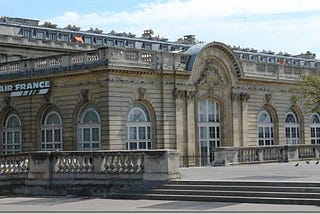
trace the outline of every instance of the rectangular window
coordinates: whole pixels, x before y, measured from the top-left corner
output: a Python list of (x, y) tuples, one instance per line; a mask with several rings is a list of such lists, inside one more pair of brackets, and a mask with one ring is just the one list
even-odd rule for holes
[(147, 127), (147, 139), (150, 140), (151, 138), (151, 127)]
[(100, 136), (99, 132), (99, 128), (92, 128), (92, 141), (99, 141)]
[(7, 132), (7, 142), (5, 143), (9, 144), (13, 144), (13, 133), (11, 132)]
[(21, 132), (17, 131), (15, 132), (14, 133), (14, 143), (16, 144), (20, 144), (21, 140), (20, 139), (20, 133)]
[(42, 130), (42, 133), (41, 138), (42, 142), (45, 142), (45, 130)]
[(208, 122), (215, 122), (215, 118), (214, 114), (208, 114)]
[(320, 128), (318, 126), (316, 129), (316, 135), (318, 139), (320, 136)]
[(212, 138), (210, 139), (215, 138), (215, 127), (209, 127), (209, 138)]
[(83, 128), (83, 141), (91, 141), (90, 136), (90, 128)]
[(146, 139), (146, 128), (144, 127), (139, 127), (139, 139)]
[(130, 150), (136, 150), (137, 148), (137, 143), (133, 142), (130, 142)]
[(265, 127), (265, 138), (270, 138), (270, 132), (269, 127)]
[(200, 127), (200, 139), (207, 139), (207, 128), (205, 127)]
[(54, 132), (54, 142), (61, 142), (61, 130), (59, 129), (55, 129)]
[[(263, 127), (258, 127), (258, 134), (259, 138), (263, 138)], [(260, 144), (259, 143), (259, 145), (260, 145)]]
[(46, 130), (46, 142), (53, 142), (53, 134), (52, 130)]
[(220, 127), (216, 127), (216, 138), (219, 139), (220, 137)]
[(139, 149), (146, 149), (146, 142), (139, 142)]
[(296, 129), (297, 128), (293, 127), (292, 126), (291, 131), (292, 138), (296, 138), (297, 136)]
[(285, 129), (286, 134), (286, 138), (290, 138), (291, 137), (290, 134), (290, 129), (291, 128), (287, 127)]
[(129, 140), (136, 140), (137, 138), (137, 134), (136, 127), (129, 127)]

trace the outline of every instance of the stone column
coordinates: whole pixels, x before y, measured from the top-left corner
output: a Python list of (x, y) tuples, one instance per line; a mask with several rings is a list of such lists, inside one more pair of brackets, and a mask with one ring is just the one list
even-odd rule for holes
[(241, 146), (246, 146), (245, 143), (248, 139), (248, 102), (247, 102), (250, 97), (249, 94), (245, 93), (241, 93), (241, 108), (242, 106), (241, 113), (241, 117), (242, 117), (241, 121), (242, 121), (241, 128), (242, 138), (240, 147)]
[[(194, 91), (187, 91), (187, 137), (187, 150), (189, 155), (197, 155), (199, 151), (198, 145), (196, 145), (196, 127), (195, 120), (196, 120), (195, 113), (195, 98), (196, 92)], [(189, 158), (189, 162), (188, 165), (191, 166), (192, 166), (196, 164), (195, 162), (196, 160), (192, 158)]]
[(176, 148), (178, 151), (181, 158), (180, 159), (180, 165), (184, 166), (188, 165), (187, 161), (188, 155), (187, 128), (187, 123), (186, 96), (186, 92), (183, 90), (179, 90), (175, 89), (174, 91), (174, 95), (176, 99)]
[(241, 125), (242, 124), (241, 117), (241, 98), (240, 93), (233, 93), (232, 96), (232, 106), (233, 124), (233, 145), (234, 147), (238, 147), (242, 145)]

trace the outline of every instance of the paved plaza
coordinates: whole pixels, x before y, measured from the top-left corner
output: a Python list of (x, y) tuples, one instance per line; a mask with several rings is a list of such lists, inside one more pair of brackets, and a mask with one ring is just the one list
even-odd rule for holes
[(287, 181), (285, 182), (293, 181), (297, 182), (298, 181), (320, 182), (320, 162), (318, 165), (316, 161), (309, 161), (309, 165), (306, 161), (298, 161), (300, 162), (279, 163), (257, 164), (252, 164), (234, 165), (215, 167), (202, 167), (184, 168), (180, 168), (181, 178), (183, 180), (228, 180), (271, 181)]
[[(4, 197), (0, 198), (0, 212), (90, 212), (163, 212), (167, 213), (188, 212), (254, 212), (297, 212), (301, 213), (308, 212), (320, 212), (320, 207), (316, 206), (263, 204), (243, 203), (202, 202), (178, 201), (152, 200), (120, 200), (93, 198), (80, 198), (68, 196), (62, 197)], [(313, 161), (308, 164), (302, 160), (297, 167), (294, 165), (298, 162), (284, 163), (256, 164), (213, 167), (180, 168), (182, 180), (248, 180), (271, 181), (304, 181), (319, 182), (320, 174), (320, 166)]]

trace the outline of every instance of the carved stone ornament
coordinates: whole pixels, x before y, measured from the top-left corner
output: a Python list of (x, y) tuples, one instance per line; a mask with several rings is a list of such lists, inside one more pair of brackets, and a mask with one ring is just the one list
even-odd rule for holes
[(206, 84), (212, 87), (222, 86), (223, 84), (223, 80), (219, 72), (218, 67), (211, 61), (213, 60), (207, 60), (206, 63), (205, 67), (201, 73), (198, 82), (196, 83), (200, 85), (204, 85)]
[(6, 96), (5, 98), (4, 96), (4, 99), (6, 106), (10, 106), (11, 97), (10, 96)]
[(184, 99), (186, 95), (186, 91), (184, 90), (179, 90), (175, 88), (173, 92), (174, 97), (177, 99)]
[(81, 89), (81, 100), (85, 102), (89, 100), (88, 99), (89, 89)]
[(290, 99), (290, 104), (291, 106), (295, 106), (297, 102), (297, 96), (292, 96)]
[(247, 102), (249, 100), (250, 96), (248, 93), (241, 93), (241, 100), (245, 102)]
[(145, 99), (146, 91), (146, 89), (141, 87), (139, 87), (138, 91), (139, 95), (139, 99)]
[(197, 92), (195, 91), (186, 91), (186, 95), (188, 99), (194, 99), (196, 96)]
[(272, 94), (268, 93), (266, 94), (265, 95), (265, 100), (266, 104), (270, 104), (272, 98)]
[(250, 97), (251, 96), (247, 93), (241, 92), (242, 93), (237, 93), (233, 92), (232, 95), (232, 100), (234, 101), (238, 101), (247, 102)]
[(46, 102), (46, 103), (50, 103), (50, 94), (48, 93), (46, 94), (43, 95), (43, 96)]

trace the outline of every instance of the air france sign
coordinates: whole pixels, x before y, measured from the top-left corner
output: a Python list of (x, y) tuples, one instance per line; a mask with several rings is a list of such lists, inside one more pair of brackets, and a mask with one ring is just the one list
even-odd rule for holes
[(27, 96), (29, 96), (39, 94), (47, 94), (49, 90), (50, 86), (50, 81), (40, 81), (38, 82), (34, 82), (22, 83), (11, 85), (6, 85), (0, 86), (0, 93), (9, 92), (11, 92), (10, 97)]

